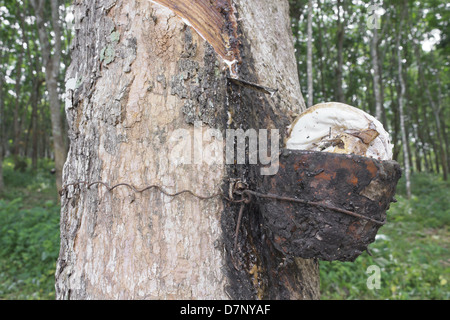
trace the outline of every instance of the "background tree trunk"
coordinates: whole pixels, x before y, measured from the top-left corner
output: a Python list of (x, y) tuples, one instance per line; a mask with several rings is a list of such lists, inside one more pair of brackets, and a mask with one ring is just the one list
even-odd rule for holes
[[(74, 2), (76, 37), (74, 41), (72, 63), (66, 75), (68, 98), (66, 104), (71, 145), (64, 171), (64, 183), (103, 181), (111, 185), (127, 182), (137, 186), (159, 184), (171, 191), (191, 190), (203, 195), (211, 195), (219, 190), (228, 191), (230, 178), (238, 178), (252, 183), (249, 165), (227, 166), (216, 164), (182, 165), (178, 158), (169, 157), (173, 149), (172, 132), (181, 128), (193, 133), (195, 121), (203, 121), (205, 128), (216, 128), (223, 132), (229, 128), (280, 128), (284, 137), (286, 127), (305, 106), (300, 90), (289, 21), (287, 1), (251, 0), (234, 2), (239, 22), (240, 57), (239, 77), (280, 91), (273, 97), (233, 84), (226, 79), (227, 68), (213, 47), (169, 9), (148, 1), (119, 1), (110, 8), (108, 0)], [(155, 190), (135, 194), (126, 188), (118, 188), (109, 194), (103, 186), (86, 187), (80, 185), (67, 188), (62, 197), (61, 228), (61, 248), (56, 271), (57, 299), (194, 299), (263, 299), (317, 299), (319, 295), (318, 265), (316, 261), (297, 259), (285, 261), (272, 245), (264, 240), (261, 215), (250, 207), (245, 211), (238, 243), (239, 250), (234, 251), (234, 234), (239, 206), (218, 198), (204, 201), (187, 194), (171, 198)], [(222, 1), (222, 13), (231, 27), (234, 19), (226, 13), (234, 11), (227, 1)]]
[(40, 79), (35, 79), (35, 82), (33, 84), (33, 88), (32, 111), (30, 123), (30, 128), (29, 132), (31, 132), (31, 151), (32, 169), (35, 170), (37, 169), (38, 161), (37, 145), (38, 143), (38, 108), (40, 97), (40, 87), (43, 81)]
[(403, 22), (407, 8), (406, 0), (402, 7), (402, 11), (400, 21), (396, 44), (397, 50), (398, 74), (398, 78), (400, 89), (398, 100), (398, 104), (400, 121), (400, 125), (402, 140), (404, 163), (404, 168), (406, 183), (406, 189), (408, 198), (411, 198), (411, 190), (410, 169), (410, 165), (408, 147), (408, 138), (405, 125), (404, 103), (404, 99), (406, 90), (405, 82), (403, 78), (403, 62), (401, 46), (401, 39)]
[(21, 45), (20, 51), (18, 55), (16, 66), (15, 89), (14, 88), (15, 96), (15, 105), (13, 115), (13, 150), (12, 154), (14, 155), (14, 160), (17, 165), (19, 158), (19, 154), (21, 142), (21, 125), (20, 127), (21, 120), (19, 115), (21, 107), (21, 85), (22, 69), (23, 57), (24, 51), (23, 53), (23, 48)]
[(443, 98), (441, 86), (442, 88), (442, 86), (440, 78), (440, 73), (438, 69), (436, 72), (436, 79), (438, 86), (438, 100), (437, 107), (441, 114), (440, 118), (442, 130), (442, 134), (444, 138), (445, 148), (445, 158), (447, 162), (447, 175), (450, 168), (450, 150), (449, 137), (447, 132), (445, 120), (447, 119), (448, 108), (443, 108), (442, 96)]
[(343, 62), (344, 64), (343, 55), (343, 48), (345, 36), (345, 10), (341, 0), (338, 0), (337, 3), (338, 14), (337, 35), (337, 57), (336, 80), (337, 81), (336, 88), (336, 92), (335, 97), (337, 102), (344, 102), (343, 81)]
[(321, 0), (317, 1), (319, 15), (318, 18), (318, 27), (317, 48), (319, 61), (320, 75), (321, 79), (322, 99), (321, 101), (328, 101), (327, 97), (326, 86), (325, 88), (324, 63), (324, 55), (323, 46), (323, 29), (322, 25), (323, 17), (323, 13), (322, 9)]
[(375, 26), (372, 31), (373, 33), (371, 44), (371, 49), (373, 76), (373, 84), (375, 101), (376, 111), (376, 117), (379, 121), (383, 122), (383, 109), (381, 93), (380, 84), (380, 72), (379, 68), (378, 47), (378, 30)]
[(45, 69), (45, 75), (47, 90), (48, 90), (52, 129), (56, 175), (56, 183), (58, 190), (62, 188), (62, 171), (66, 156), (66, 149), (64, 144), (62, 128), (61, 113), (61, 102), (59, 98), (58, 87), (58, 81), (60, 73), (61, 53), (61, 30), (59, 18), (59, 0), (50, 0), (51, 8), (51, 21), (52, 31), (55, 33), (53, 51), (51, 49), (47, 28), (45, 24), (44, 10), (45, 0), (30, 0), (34, 9), (36, 17), (36, 23), (42, 52), (43, 62)]
[(307, 106), (309, 107), (313, 106), (314, 95), (313, 92), (313, 66), (312, 59), (313, 61), (312, 44), (312, 30), (313, 8), (313, 1), (309, 0), (308, 5), (308, 21), (307, 34), (308, 38), (307, 51), (307, 69), (308, 89), (308, 102)]

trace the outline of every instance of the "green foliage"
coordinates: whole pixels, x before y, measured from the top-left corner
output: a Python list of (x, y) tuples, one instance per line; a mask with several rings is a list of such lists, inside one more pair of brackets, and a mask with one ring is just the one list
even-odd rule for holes
[(3, 167), (3, 172), (4, 182), (6, 187), (4, 193), (0, 196), (6, 200), (13, 200), (17, 198), (22, 198), (27, 208), (32, 207), (36, 205), (40, 205), (42, 198), (46, 199), (50, 199), (56, 202), (57, 195), (55, 189), (55, 177), (51, 173), (51, 169), (55, 167), (52, 161), (45, 159), (40, 159), (38, 163), (39, 168), (35, 173), (31, 168), (29, 159), (26, 159), (28, 166), (24, 172), (14, 170), (14, 162), (12, 158), (8, 158), (4, 160)]
[(48, 168), (52, 166), (51, 162), (41, 161), (39, 170), (34, 173), (30, 171), (20, 172), (12, 170), (14, 165), (12, 159), (6, 159), (4, 169), (6, 190), (0, 202), (0, 299), (54, 299), (55, 295), (54, 288), (54, 276), (59, 249), (59, 213), (60, 209), (57, 199), (54, 184), (54, 177), (49, 172)]
[(43, 206), (30, 209), (22, 209), (23, 200), (19, 198), (9, 202), (0, 200), (0, 241), (2, 245), (0, 249), (0, 297), (8, 299), (54, 299), (54, 276), (59, 249), (59, 207), (53, 202), (45, 202)]
[[(449, 299), (450, 265), (449, 251), (450, 239), (449, 227), (450, 213), (450, 185), (433, 175), (421, 174), (413, 176), (414, 196), (410, 201), (406, 199), (401, 181), (399, 187), (398, 203), (392, 205), (388, 213), (388, 223), (380, 229), (377, 240), (369, 247), (373, 257), (365, 253), (353, 263), (331, 262), (321, 262), (320, 267), (322, 299)], [(366, 273), (367, 268), (372, 265), (381, 267), (381, 289), (369, 290), (366, 281), (370, 275)]]
[[(417, 224), (427, 228), (443, 228), (450, 225), (450, 195), (449, 182), (442, 181), (442, 177), (430, 174), (415, 174), (412, 181), (414, 193), (411, 201), (400, 201), (394, 207), (403, 212), (408, 212), (408, 222)], [(405, 193), (405, 184), (402, 178), (399, 183), (398, 193), (404, 195)], [(401, 220), (402, 216), (396, 217), (394, 214), (393, 219)], [(395, 223), (397, 220), (393, 220)]]

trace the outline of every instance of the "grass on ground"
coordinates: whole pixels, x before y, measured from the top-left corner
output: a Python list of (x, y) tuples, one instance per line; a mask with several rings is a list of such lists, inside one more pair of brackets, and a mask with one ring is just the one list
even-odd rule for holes
[(36, 172), (28, 169), (23, 172), (13, 171), (14, 165), (11, 159), (4, 159), (4, 174), (5, 190), (0, 196), (0, 299), (55, 299), (54, 276), (59, 249), (59, 206), (54, 177), (50, 172), (54, 165), (49, 161), (40, 161), (39, 168)]

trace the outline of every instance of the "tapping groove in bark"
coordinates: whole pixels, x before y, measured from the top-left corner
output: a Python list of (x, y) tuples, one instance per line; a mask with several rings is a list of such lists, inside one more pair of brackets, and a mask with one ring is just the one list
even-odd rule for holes
[(378, 62), (379, 59), (378, 54), (378, 30), (379, 29), (375, 28), (372, 30), (373, 34), (370, 47), (371, 51), (372, 62), (373, 72), (373, 88), (374, 90), (376, 117), (379, 121), (383, 121), (383, 108), (381, 92), (380, 79), (381, 74)]
[(345, 37), (345, 27), (346, 19), (345, 14), (346, 6), (344, 1), (338, 0), (337, 3), (338, 14), (337, 31), (337, 55), (336, 78), (336, 86), (335, 97), (336, 101), (340, 102), (344, 102), (343, 81), (343, 66), (344, 62), (343, 57), (343, 49)]
[(186, 24), (194, 28), (203, 39), (209, 43), (220, 57), (229, 65), (231, 73), (237, 77), (237, 64), (241, 62), (239, 50), (239, 43), (237, 33), (237, 22), (235, 16), (235, 11), (231, 0), (220, 0), (216, 1), (204, 0), (185, 0), (181, 1), (171, 0), (149, 0), (152, 2), (165, 6), (181, 17)]
[[(171, 10), (147, 1), (118, 1), (112, 8), (103, 0), (85, 1), (78, 0), (74, 2), (76, 36), (74, 40), (72, 62), (66, 77), (68, 96), (66, 107), (71, 145), (64, 171), (64, 183), (104, 181), (111, 185), (126, 182), (136, 186), (158, 184), (175, 191), (192, 190), (199, 194), (208, 194), (213, 190), (221, 189), (227, 193), (230, 178), (239, 178), (254, 186), (255, 176), (249, 165), (228, 166), (208, 163), (185, 165), (169, 155), (173, 149), (172, 133), (178, 129), (185, 129), (193, 135), (195, 122), (202, 121), (205, 128), (229, 129), (278, 128), (284, 137), (284, 129), (305, 106), (300, 90), (290, 30), (287, 0), (274, 4), (270, 0), (234, 1), (241, 60), (238, 77), (279, 90), (273, 97), (230, 83), (227, 65), (214, 47), (188, 26)], [(234, 236), (239, 206), (217, 199), (203, 201), (186, 195), (170, 198), (156, 191), (133, 195), (124, 188), (109, 194), (102, 187), (83, 188), (72, 187), (62, 198), (61, 227), (61, 248), (56, 271), (57, 299), (253, 299), (262, 298), (285, 299), (317, 299), (319, 295), (318, 263), (312, 260), (286, 259), (267, 241), (260, 213), (250, 205), (244, 214), (238, 240), (238, 253), (234, 249)]]

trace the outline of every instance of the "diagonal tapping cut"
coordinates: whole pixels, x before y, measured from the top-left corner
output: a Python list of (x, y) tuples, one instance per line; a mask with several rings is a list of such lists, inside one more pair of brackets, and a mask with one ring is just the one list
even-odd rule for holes
[(205, 0), (148, 0), (151, 2), (162, 6), (169, 9), (191, 27), (206, 41), (213, 47), (215, 51), (222, 59), (224, 63), (228, 65), (232, 77), (237, 77), (238, 72), (237, 69), (241, 59), (239, 49), (239, 42), (237, 32), (237, 21), (235, 15), (235, 10), (231, 0), (219, 0), (215, 1)]

